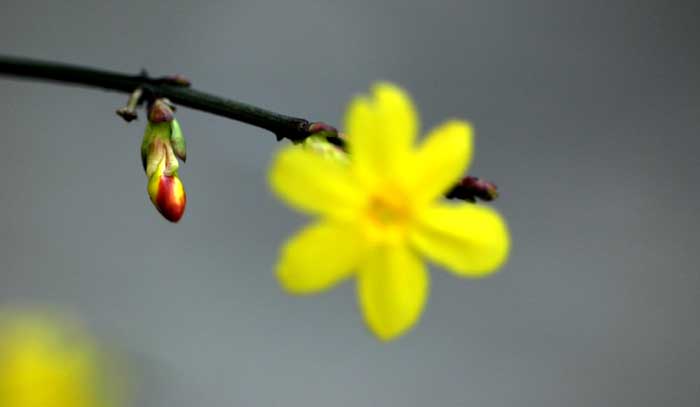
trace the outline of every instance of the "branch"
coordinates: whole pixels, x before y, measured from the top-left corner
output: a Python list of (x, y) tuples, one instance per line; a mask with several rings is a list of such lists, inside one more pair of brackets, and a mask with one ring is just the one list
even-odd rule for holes
[[(151, 78), (144, 72), (138, 75), (131, 75), (69, 64), (0, 55), (0, 75), (52, 81), (98, 88), (131, 94), (140, 89), (135, 100), (130, 101), (130, 105), (137, 103), (142, 96), (144, 99), (167, 98), (176, 104), (249, 124), (273, 132), (278, 141), (286, 138), (295, 142), (302, 141), (316, 132), (315, 128), (332, 129), (328, 140), (342, 147), (343, 141), (338, 137), (335, 129), (322, 123), (311, 123), (305, 119), (280, 114), (241, 102), (216, 96), (189, 88), (189, 83), (182, 77)], [(495, 199), (497, 195), (496, 186), (489, 182), (473, 177), (465, 177), (446, 194), (447, 198), (464, 200), (474, 202), (477, 198), (488, 201)]]
[(29, 78), (75, 84), (106, 89), (131, 94), (136, 88), (141, 88), (152, 97), (164, 97), (179, 105), (246, 123), (269, 131), (275, 134), (278, 140), (285, 138), (299, 142), (309, 136), (309, 120), (283, 115), (241, 102), (220, 97), (192, 89), (181, 84), (176, 84), (166, 78), (150, 78), (144, 73), (137, 75), (129, 75), (91, 68), (60, 63), (5, 56), (0, 55), (0, 74), (24, 78)]

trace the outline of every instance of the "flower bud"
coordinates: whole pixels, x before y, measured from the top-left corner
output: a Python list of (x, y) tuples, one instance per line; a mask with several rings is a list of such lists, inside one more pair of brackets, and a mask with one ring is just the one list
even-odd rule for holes
[(176, 172), (169, 174), (165, 173), (166, 163), (165, 157), (159, 164), (156, 170), (149, 179), (148, 186), (148, 193), (151, 200), (158, 211), (168, 220), (175, 223), (179, 221), (184, 214), (186, 203), (186, 194), (183, 185)]
[(461, 181), (462, 185), (472, 191), (475, 196), (480, 199), (486, 201), (492, 201), (498, 197), (498, 192), (497, 187), (494, 183), (475, 177), (471, 176), (467, 176)]
[(183, 185), (177, 174), (179, 167), (178, 158), (186, 160), (186, 143), (179, 124), (174, 118), (172, 108), (166, 99), (157, 99), (150, 104), (148, 117), (149, 121), (146, 127), (141, 147), (141, 157), (144, 170), (148, 179), (148, 194), (153, 204), (162, 215), (171, 222), (177, 222), (183, 216), (186, 203), (186, 196)]
[(183, 87), (191, 87), (191, 82), (188, 78), (183, 75), (179, 74), (167, 76), (159, 79), (162, 83), (169, 85)]
[(471, 202), (476, 202), (476, 197), (484, 201), (493, 201), (499, 196), (497, 187), (494, 183), (472, 176), (466, 176), (446, 194), (447, 198), (452, 199), (459, 199)]

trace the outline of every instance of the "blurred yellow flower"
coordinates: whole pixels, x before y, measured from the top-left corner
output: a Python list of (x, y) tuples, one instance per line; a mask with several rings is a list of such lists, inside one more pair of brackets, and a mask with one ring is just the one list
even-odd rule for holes
[(0, 407), (101, 407), (105, 405), (99, 396), (95, 350), (89, 339), (77, 328), (48, 319), (29, 316), (14, 316), (0, 315)]
[(299, 210), (319, 216), (318, 220), (301, 231), (284, 245), (275, 272), (286, 291), (297, 295), (321, 292), (356, 272), (359, 303), (367, 326), (382, 340), (390, 340), (402, 334), (417, 322), (427, 300), (429, 281), (426, 268), (419, 253), (461, 276), (480, 277), (495, 271), (506, 259), (509, 248), (509, 235), (502, 217), (490, 208), (469, 203), (451, 204), (439, 199), (465, 173), (472, 154), (472, 130), (467, 122), (456, 120), (449, 121), (431, 131), (418, 148), (414, 147), (419, 125), (416, 112), (408, 95), (401, 89), (389, 83), (379, 83), (373, 87), (372, 95), (354, 98), (346, 112), (345, 123), (350, 161), (336, 160), (293, 146), (283, 149), (274, 160), (269, 174), (271, 187), (280, 197)]

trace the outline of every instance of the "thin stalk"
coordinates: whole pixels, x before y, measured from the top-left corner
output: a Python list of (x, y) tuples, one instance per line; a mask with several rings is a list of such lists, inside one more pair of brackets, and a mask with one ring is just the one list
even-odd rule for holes
[(0, 74), (24, 78), (36, 79), (95, 87), (130, 94), (139, 87), (152, 97), (166, 97), (176, 104), (249, 124), (269, 131), (275, 134), (278, 140), (285, 138), (298, 142), (309, 136), (309, 122), (305, 119), (284, 115), (238, 101), (221, 97), (176, 84), (166, 78), (150, 78), (144, 73), (137, 75), (131, 75), (75, 65), (0, 55)]

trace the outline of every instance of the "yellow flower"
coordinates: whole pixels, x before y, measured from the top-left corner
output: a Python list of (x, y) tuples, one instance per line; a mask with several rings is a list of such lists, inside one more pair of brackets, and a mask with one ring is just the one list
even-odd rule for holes
[(472, 130), (468, 123), (456, 120), (449, 121), (434, 129), (418, 147), (414, 146), (418, 130), (417, 114), (409, 97), (397, 86), (381, 82), (373, 87), (372, 95), (354, 98), (346, 112), (345, 123), (350, 161), (332, 160), (307, 150), (291, 146), (281, 150), (270, 169), (270, 185), (280, 197), (299, 210), (316, 215), (320, 218), (284, 244), (276, 271), (280, 282), (286, 291), (295, 294), (309, 294), (324, 290), (356, 273), (359, 305), (369, 328), (382, 340), (391, 340), (405, 332), (417, 322), (427, 300), (430, 280), (420, 254), (464, 277), (482, 277), (494, 271), (506, 260), (509, 247), (509, 234), (501, 216), (490, 208), (469, 203), (450, 204), (441, 200), (442, 196), (465, 172), (472, 154)]
[(87, 338), (76, 329), (68, 329), (68, 326), (40, 318), (30, 317), (19, 317), (9, 318), (0, 316), (0, 407), (104, 407), (98, 394), (97, 371), (95, 351)]

